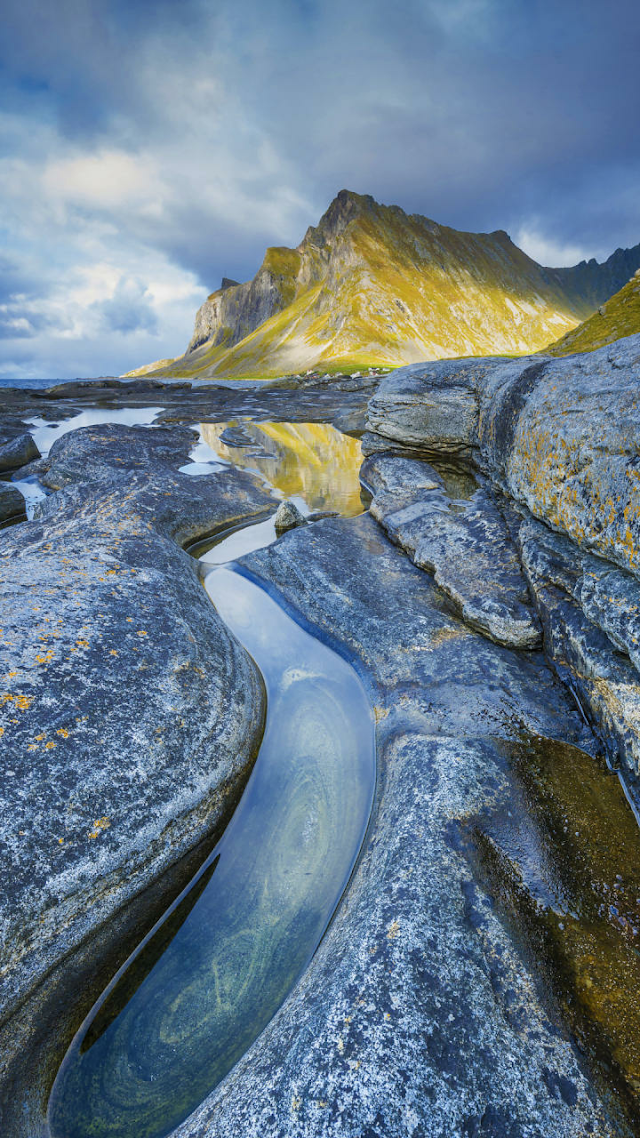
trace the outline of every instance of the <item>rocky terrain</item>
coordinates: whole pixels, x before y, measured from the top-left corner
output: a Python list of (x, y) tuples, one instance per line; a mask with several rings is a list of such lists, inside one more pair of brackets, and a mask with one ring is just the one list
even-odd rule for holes
[(44, 483), (57, 491), (41, 507), (37, 519), (2, 531), (0, 571), (3, 598), (1, 726), (2, 804), (0, 1031), (0, 1109), (3, 1135), (28, 1122), (30, 1106), (49, 1077), (52, 1042), (59, 1063), (59, 1044), (100, 991), (106, 971), (139, 940), (141, 924), (154, 919), (186, 881), (235, 805), (250, 771), (260, 739), (264, 700), (260, 675), (209, 604), (183, 545), (216, 529), (255, 519), (276, 506), (257, 480), (244, 472), (224, 471), (196, 480), (178, 473), (196, 437), (190, 429), (99, 427), (70, 432), (55, 444), (44, 467)]
[[(167, 399), (160, 421), (193, 422), (208, 405), (210, 419), (299, 413), (304, 421), (358, 421), (368, 398), (362, 479), (373, 500), (360, 517), (311, 519), (288, 513), (278, 541), (241, 559), (240, 567), (357, 668), (375, 711), (379, 776), (371, 821), (350, 885), (310, 966), (267, 1027), (224, 1080), (174, 1132), (174, 1138), (452, 1138), (614, 1138), (638, 1134), (640, 1123), (640, 844), (634, 808), (640, 807), (639, 561), (640, 335), (583, 356), (449, 360), (407, 366), (371, 385), (300, 385), (242, 392), (216, 388), (173, 390), (143, 380), (139, 400)], [(233, 468), (192, 480), (178, 473), (194, 436), (184, 426), (86, 428), (65, 437), (30, 466), (54, 492), (34, 519), (2, 533), (0, 565), (7, 594), (5, 731), (17, 744), (5, 751), (4, 1013), (0, 1099), (3, 1132), (15, 1138), (40, 1138), (42, 1105), (67, 1043), (93, 998), (185, 879), (237, 796), (255, 752), (262, 709), (259, 676), (209, 604), (181, 547), (206, 532), (276, 511), (276, 503), (250, 474)], [(43, 394), (40, 405), (51, 416), (91, 398), (84, 387)], [(33, 396), (11, 395), (5, 437), (18, 438)], [(252, 438), (249, 424), (223, 433), (233, 446)], [(108, 384), (93, 393), (112, 400), (121, 396)]]
[(504, 231), (482, 234), (460, 232), (419, 215), (408, 215), (397, 206), (381, 206), (372, 197), (341, 190), (316, 227), (310, 227), (298, 248), (269, 248), (254, 279), (242, 284), (226, 279), (198, 310), (193, 336), (183, 357), (145, 366), (132, 373), (181, 376), (274, 375), (316, 367), (353, 370), (364, 364), (397, 365), (425, 359), (490, 354), (521, 354), (541, 349), (587, 317), (625, 283), (640, 264), (640, 246), (615, 252), (603, 265), (594, 260), (569, 268), (543, 268), (518, 248)]

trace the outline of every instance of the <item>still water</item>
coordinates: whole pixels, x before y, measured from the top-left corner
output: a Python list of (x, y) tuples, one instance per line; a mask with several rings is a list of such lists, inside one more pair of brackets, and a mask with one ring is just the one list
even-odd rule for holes
[(370, 705), (355, 671), (339, 656), (296, 624), (262, 589), (237, 572), (222, 567), (209, 572), (204, 585), (226, 623), (254, 657), (264, 676), (268, 701), (267, 725), (259, 756), (240, 803), (220, 842), (195, 880), (115, 978), (78, 1033), (59, 1072), (50, 1100), (49, 1121), (53, 1138), (163, 1138), (188, 1116), (234, 1065), (278, 1009), (314, 953), (350, 876), (369, 819), (375, 779), (374, 729)]
[[(237, 420), (226, 423), (203, 423), (200, 427), (202, 440), (210, 449), (212, 456), (241, 468), (255, 471), (264, 477), (273, 488), (285, 497), (300, 497), (311, 510), (335, 510), (346, 516), (358, 515), (363, 510), (359, 473), (362, 460), (360, 444), (358, 440), (342, 433), (328, 424), (279, 422), (254, 422), (247, 420)], [(247, 436), (247, 446), (229, 445), (223, 439), (232, 435), (238, 431), (237, 437)]]

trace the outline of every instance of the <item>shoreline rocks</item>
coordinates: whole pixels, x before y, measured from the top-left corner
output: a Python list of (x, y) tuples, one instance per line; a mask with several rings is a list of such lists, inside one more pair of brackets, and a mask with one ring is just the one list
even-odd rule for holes
[(480, 810), (508, 803), (508, 751), (528, 738), (545, 736), (590, 748), (594, 741), (539, 652), (512, 652), (476, 634), (448, 611), (432, 577), (401, 556), (367, 514), (293, 530), (278, 542), (243, 559), (242, 568), (312, 626), (357, 667), (375, 705), (379, 770), (374, 816), (350, 887), (312, 963), (278, 1014), (225, 1080), (175, 1133), (174, 1138), (221, 1138), (233, 1133), (249, 1138), (353, 1138), (354, 1134), (403, 1138), (417, 1133), (442, 1138), (455, 1134), (539, 1136), (627, 1135), (630, 1131), (598, 1094), (558, 1017), (542, 998), (523, 956), (474, 874), (457, 829)]
[[(555, 359), (449, 361), (411, 366), (383, 379), (369, 406), (368, 432), (363, 439), (363, 451), (371, 456), (368, 463), (384, 461), (392, 468), (408, 455), (429, 461), (459, 462), (477, 471), (498, 507), (519, 555), (544, 631), (544, 649), (602, 738), (611, 760), (622, 764), (640, 802), (640, 677), (634, 636), (640, 608), (640, 335), (635, 335), (589, 354)], [(413, 492), (405, 488), (385, 498), (378, 511), (382, 524), (392, 529), (393, 512), (413, 493), (414, 509), (426, 511), (428, 495), (417, 478)], [(455, 557), (453, 545), (447, 541), (439, 556)], [(475, 576), (471, 566), (462, 573), (465, 581)], [(403, 545), (407, 539), (400, 527), (396, 536)], [(434, 559), (424, 561), (442, 573)]]
[[(229, 633), (202, 589), (196, 565), (179, 546), (207, 533), (262, 516), (276, 505), (256, 478), (230, 469), (195, 479), (178, 472), (196, 436), (190, 430), (113, 427), (86, 428), (64, 436), (51, 448), (46, 479), (51, 488), (65, 487), (41, 504), (38, 518), (5, 531), (0, 548), (0, 577), (3, 595), (2, 650), (2, 873), (0, 903), (2, 970), (0, 981), (0, 1099), (4, 1133), (24, 1133), (17, 1119), (61, 1057), (60, 1049), (97, 994), (94, 977), (138, 918), (134, 909), (122, 925), (123, 908), (151, 886), (222, 825), (245, 784), (260, 741), (264, 703), (262, 682), (252, 661)], [(24, 1057), (51, 1005), (60, 1004), (68, 976), (74, 976), (73, 954), (99, 931), (80, 990), (68, 995), (66, 1016), (61, 1012), (42, 1070), (24, 1070)], [(29, 1020), (30, 1002), (38, 1014)]]

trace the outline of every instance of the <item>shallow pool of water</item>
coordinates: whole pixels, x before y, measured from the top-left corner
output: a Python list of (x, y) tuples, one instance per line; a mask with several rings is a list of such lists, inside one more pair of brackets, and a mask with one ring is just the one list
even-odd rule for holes
[[(328, 424), (279, 422), (255, 422), (245, 419), (219, 423), (204, 423), (200, 425), (201, 443), (208, 447), (212, 461), (223, 461), (259, 474), (283, 497), (299, 497), (310, 510), (335, 510), (346, 516), (358, 515), (363, 509), (359, 474), (362, 458), (359, 440), (345, 434)], [(222, 436), (239, 430), (251, 440), (246, 446), (227, 445)], [(197, 462), (206, 462), (204, 449), (200, 446)]]
[(128, 426), (151, 425), (163, 407), (140, 407), (139, 408), (103, 409), (94, 408), (88, 409), (58, 423), (39, 418), (25, 420), (29, 431), (42, 456), (46, 456), (55, 441), (70, 431), (84, 427), (102, 424), (123, 424)]
[(223, 567), (210, 572), (204, 584), (219, 613), (261, 667), (267, 688), (268, 719), (260, 754), (240, 803), (222, 838), (198, 876), (120, 972), (76, 1036), (55, 1083), (50, 1102), (49, 1118), (52, 1138), (163, 1138), (191, 1113), (239, 1059), (277, 1011), (315, 951), (351, 874), (368, 822), (375, 781), (374, 725), (369, 701), (354, 670), (335, 653), (300, 627), (256, 583)]

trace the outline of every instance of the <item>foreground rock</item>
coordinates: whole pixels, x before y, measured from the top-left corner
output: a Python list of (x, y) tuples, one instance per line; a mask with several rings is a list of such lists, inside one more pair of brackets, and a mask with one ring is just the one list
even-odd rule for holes
[(17, 488), (6, 482), (0, 482), (0, 523), (6, 522), (25, 514), (25, 501), (23, 496)]
[[(451, 361), (412, 366), (384, 379), (370, 404), (368, 431), (362, 448), (371, 455), (387, 452), (392, 466), (404, 453), (430, 460), (456, 461), (483, 473), (501, 503), (501, 512), (518, 549), (545, 631), (545, 649), (598, 729), (613, 760), (621, 762), (633, 782), (640, 772), (640, 679), (635, 635), (640, 603), (640, 336), (632, 336), (594, 353), (557, 360), (544, 359)], [(392, 516), (393, 501), (384, 503), (381, 520)], [(426, 499), (418, 479), (413, 491), (422, 503)]]
[(309, 969), (282, 1009), (217, 1091), (175, 1133), (175, 1138), (213, 1138), (235, 1134), (248, 1138), (329, 1138), (474, 1135), (553, 1136), (628, 1134), (625, 1122), (608, 1113), (552, 1009), (541, 1001), (534, 979), (464, 852), (464, 823), (484, 808), (509, 805), (509, 754), (527, 739), (545, 737), (591, 746), (593, 740), (539, 653), (513, 653), (476, 634), (445, 610), (435, 581), (396, 551), (367, 515), (347, 521), (325, 521), (290, 533), (276, 544), (244, 559), (245, 570), (274, 589), (357, 665), (376, 707), (380, 785), (370, 833), (348, 892)]
[[(198, 479), (177, 472), (194, 442), (194, 431), (102, 427), (78, 431), (61, 438), (51, 451), (47, 484), (66, 488), (47, 499), (37, 520), (4, 531), (0, 545), (0, 576), (3, 600), (1, 837), (3, 846), (0, 916), (2, 971), (0, 979), (0, 1108), (3, 1134), (33, 1133), (47, 1083), (69, 1039), (103, 985), (148, 925), (182, 886), (191, 866), (179, 861), (216, 834), (246, 782), (260, 737), (263, 709), (262, 685), (253, 663), (226, 630), (201, 587), (194, 564), (179, 546), (214, 530), (258, 517), (275, 505), (255, 477), (227, 469)], [(143, 899), (129, 910), (125, 906), (144, 891)]]
[(30, 434), (24, 433), (0, 446), (0, 472), (17, 469), (40, 457), (40, 453)]
[(274, 518), (275, 529), (278, 536), (296, 527), (306, 524), (306, 519), (294, 502), (290, 500), (285, 500), (280, 504)]
[(450, 598), (467, 623), (496, 642), (509, 647), (529, 649), (538, 646), (541, 640), (540, 626), (530, 601), (527, 583), (505, 522), (490, 493), (468, 478), (465, 496), (461, 497), (460, 476), (449, 494), (444, 481), (452, 482), (451, 472), (440, 474), (424, 462), (387, 455), (371, 457), (362, 467), (361, 478), (374, 494), (370, 509), (390, 537), (408, 553), (416, 565), (434, 572), (436, 582)]

